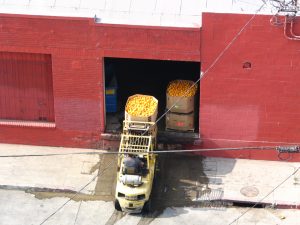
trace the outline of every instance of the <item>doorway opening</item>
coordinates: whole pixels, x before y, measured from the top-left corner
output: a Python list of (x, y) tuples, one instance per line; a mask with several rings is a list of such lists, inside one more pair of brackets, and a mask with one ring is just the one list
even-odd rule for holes
[[(105, 100), (106, 110), (106, 133), (121, 133), (124, 118), (126, 101), (130, 95), (140, 94), (151, 95), (158, 99), (158, 118), (166, 112), (166, 91), (169, 83), (174, 80), (189, 80), (196, 81), (200, 75), (200, 62), (173, 61), (157, 60), (134, 59), (120, 58), (104, 58), (104, 70), (105, 88), (106, 96)], [(199, 84), (197, 84), (198, 90), (195, 99), (194, 116), (195, 114), (194, 125), (194, 132), (198, 132), (199, 126)], [(158, 131), (166, 131), (166, 119), (162, 118), (158, 123)]]

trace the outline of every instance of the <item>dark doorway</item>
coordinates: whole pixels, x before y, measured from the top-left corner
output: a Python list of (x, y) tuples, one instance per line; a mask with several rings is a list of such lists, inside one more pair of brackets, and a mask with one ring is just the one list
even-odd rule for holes
[[(196, 81), (200, 75), (200, 62), (171, 61), (155, 60), (129, 59), (119, 58), (104, 58), (105, 70), (105, 82), (106, 88), (115, 87), (116, 91), (116, 102), (117, 106), (113, 112), (108, 112), (112, 110), (106, 110), (106, 132), (121, 132), (124, 115), (125, 105), (128, 97), (135, 94), (139, 94), (152, 95), (158, 99), (158, 118), (165, 112), (166, 106), (166, 90), (169, 82), (178, 79)], [(199, 97), (199, 93), (196, 97), (195, 113), (196, 117), (195, 124), (196, 132), (198, 129)], [(159, 130), (164, 130), (165, 124), (165, 120), (163, 117), (158, 124)], [(107, 102), (112, 100), (107, 98)], [(113, 92), (109, 90), (108, 94)]]

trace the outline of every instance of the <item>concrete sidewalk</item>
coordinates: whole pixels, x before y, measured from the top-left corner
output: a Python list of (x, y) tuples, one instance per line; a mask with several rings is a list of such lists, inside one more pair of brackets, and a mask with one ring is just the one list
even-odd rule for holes
[[(52, 189), (53, 191), (58, 190), (65, 190), (71, 192), (80, 190), (82, 186), (83, 186), (93, 179), (92, 178), (98, 174), (100, 162), (99, 155), (63, 155), (59, 156), (33, 157), (7, 158), (0, 158), (0, 187), (7, 189), (16, 189), (20, 190), (29, 188)], [(21, 145), (0, 144), (0, 155), (11, 155), (46, 154), (84, 152), (84, 151), (91, 152), (96, 151), (89, 149), (63, 148)], [(89, 186), (82, 191), (82, 193), (89, 194), (94, 194), (97, 179), (95, 179)]]
[[(213, 158), (206, 158), (203, 162), (204, 173), (209, 180), (206, 188), (211, 191), (207, 192), (195, 201), (208, 200), (216, 200), (220, 199), (235, 202), (260, 202), (276, 206), (300, 206), (300, 171), (291, 176), (300, 166), (300, 163), (295, 163), (272, 161), (251, 160), (237, 159)], [(284, 183), (277, 188), (276, 187), (285, 180), (288, 179)], [(264, 197), (270, 193), (271, 193), (268, 197)], [(291, 177), (287, 179), (290, 175)]]
[[(12, 158), (0, 158), (0, 189), (6, 189), (25, 190), (29, 188), (51, 189), (53, 191), (65, 191), (75, 192), (79, 190), (88, 183), (102, 170), (108, 167), (108, 160), (111, 165), (105, 173), (98, 177), (80, 193), (94, 195), (97, 191), (100, 195), (113, 196), (114, 183), (116, 167), (116, 162), (115, 158), (110, 158), (97, 155), (66, 155), (64, 156), (30, 157)], [(195, 181), (194, 190), (199, 190), (196, 188), (202, 187), (201, 191), (194, 200), (196, 202), (216, 200), (221, 200), (243, 202), (258, 202), (274, 189), (278, 185), (295, 171), (300, 165), (300, 163), (295, 163), (268, 161), (263, 161), (236, 159), (212, 158), (206, 158), (200, 162), (204, 171), (193, 171), (192, 177), (206, 176), (208, 182), (200, 185)], [(264, 203), (277, 205), (300, 206), (300, 172), (294, 175), (262, 201)], [(65, 148), (1, 144), (0, 145), (0, 155), (37, 154), (81, 152), (87, 151), (90, 152), (97, 150), (85, 149)], [(182, 181), (178, 184), (184, 186), (184, 181)], [(193, 179), (196, 180), (205, 180), (203, 179)], [(190, 185), (189, 189), (193, 189)]]
[[(112, 202), (96, 201), (70, 201), (67, 205), (46, 221), (44, 225), (140, 225), (181, 225), (185, 224), (192, 225), (229, 225), (244, 212), (249, 208), (209, 208), (177, 207), (167, 208), (160, 214), (147, 214), (131, 215), (115, 211)], [(36, 199), (33, 195), (19, 191), (14, 191), (0, 190), (0, 225), (40, 225), (48, 216), (52, 214), (69, 199), (65, 198)], [(299, 225), (300, 210), (285, 210), (263, 209), (251, 209), (248, 213), (241, 217), (238, 221), (233, 223), (235, 225)]]

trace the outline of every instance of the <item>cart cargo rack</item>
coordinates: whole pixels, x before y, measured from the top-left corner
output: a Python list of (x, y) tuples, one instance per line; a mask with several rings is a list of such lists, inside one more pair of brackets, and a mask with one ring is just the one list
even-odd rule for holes
[(138, 134), (148, 136), (156, 137), (157, 133), (157, 127), (155, 123), (154, 122), (150, 122), (132, 121), (128, 121), (124, 120), (123, 125), (123, 133), (128, 134)]
[(130, 135), (132, 134), (122, 134), (121, 139), (119, 151), (120, 153), (139, 154), (151, 153), (152, 149), (151, 150), (152, 140), (153, 136)]

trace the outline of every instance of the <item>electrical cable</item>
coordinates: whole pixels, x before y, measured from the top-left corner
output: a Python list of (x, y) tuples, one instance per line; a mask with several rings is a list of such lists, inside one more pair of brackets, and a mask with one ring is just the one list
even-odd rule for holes
[[(155, 122), (151, 127), (156, 125), (173, 107), (175, 107), (176, 104), (181, 101), (188, 92), (193, 89), (195, 85), (200, 82), (201, 79), (215, 66), (220, 59), (227, 51), (233, 44), (241, 34), (248, 26), (253, 20), (256, 16), (266, 4), (266, 2), (263, 2), (263, 3), (259, 8), (246, 23), (240, 30), (226, 46), (219, 54), (216, 58), (206, 70), (200, 74), (200, 76), (185, 92), (178, 100), (173, 103), (170, 108), (165, 111)], [(147, 131), (146, 131), (142, 134), (145, 134)], [(148, 130), (151, 128), (149, 126)]]
[(71, 201), (83, 190), (89, 185), (98, 177), (104, 173), (102, 172), (105, 172), (110, 166), (111, 164), (112, 166), (113, 161), (106, 166), (108, 167), (106, 167), (101, 171), (94, 176), (90, 181), (79, 190), (71, 197), (64, 203), (52, 213), (42, 221), (39, 225), (41, 225), (45, 223), (47, 221), (57, 213), (65, 206)]
[[(241, 34), (244, 30), (252, 21), (258, 13), (264, 6), (266, 3), (264, 3), (249, 20), (236, 35), (231, 41), (223, 50), (208, 68), (205, 72), (201, 73), (199, 79), (192, 84), (189, 89), (187, 89), (186, 93), (196, 85), (217, 63), (224, 54), (228, 50)], [(205, 151), (228, 150), (237, 150), (248, 149), (246, 150), (254, 149), (267, 150), (274, 149), (276, 146), (266, 146), (264, 147), (252, 147), (230, 148), (208, 149), (177, 150), (157, 151), (152, 152), (154, 153), (164, 153), (187, 152), (197, 152)], [(72, 200), (83, 190), (90, 184), (99, 176), (106, 170), (107, 170), (112, 163), (112, 161), (107, 167), (97, 174), (85, 185), (79, 190), (69, 199), (64, 203), (56, 210), (41, 222), (40, 225), (44, 224), (47, 221), (58, 212), (66, 205)], [(120, 154), (117, 152), (87, 152), (85, 153), (76, 153), (54, 154), (40, 154), (22, 155), (0, 156), (1, 157), (17, 157), (50, 156), (60, 155), (89, 154)], [(238, 220), (257, 205), (260, 203), (291, 177), (299, 171), (300, 167), (296, 170), (289, 176), (278, 185), (270, 192), (252, 207), (247, 210), (228, 225), (234, 224), (233, 223)], [(177, 103), (181, 101), (183, 97), (181, 97), (162, 115), (156, 120), (153, 126), (157, 124)]]
[[(146, 134), (146, 133), (150, 128), (154, 126), (179, 102), (184, 98), (183, 96), (187, 93), (198, 83), (199, 83), (202, 78), (215, 66), (220, 59), (225, 53), (234, 43), (241, 34), (253, 20), (256, 16), (262, 9), (267, 3), (267, 1), (263, 0), (263, 3), (247, 22), (233, 38), (227, 45), (220, 53), (217, 57), (212, 63), (206, 70), (206, 71), (200, 74), (200, 76), (197, 81), (194, 82), (192, 86), (189, 87), (183, 95), (178, 100), (173, 103), (170, 108), (163, 113), (154, 123), (154, 124), (149, 127), (146, 131), (144, 131), (142, 135)], [(270, 143), (272, 142), (267, 142)]]
[(300, 143), (291, 142), (275, 141), (271, 141), (259, 140), (261, 141), (257, 140), (258, 141), (254, 140), (250, 140), (234, 139), (217, 138), (207, 138), (203, 137), (205, 138), (201, 138), (201, 140), (205, 140), (218, 141), (229, 142), (233, 142), (250, 143), (258, 143), (271, 144), (275, 144), (280, 145), (278, 144), (291, 145), (299, 145)]
[[(249, 146), (247, 147), (240, 147), (210, 148), (196, 149), (176, 150), (162, 150), (152, 151), (150, 152), (154, 154), (175, 153), (184, 153), (199, 152), (220, 151), (225, 151), (252, 150), (275, 150), (280, 146)], [(0, 155), (0, 158), (13, 158), (32, 157), (39, 157), (56, 156), (77, 155), (95, 155), (116, 154), (116, 155), (120, 154), (124, 154), (117, 151), (112, 151), (104, 152), (106, 151), (103, 151), (99, 152), (83, 152), (63, 153), (37, 154), (33, 154), (23, 155), (25, 154), (19, 155)], [(287, 147), (292, 147), (290, 146), (284, 146)]]
[[(186, 93), (196, 85), (217, 63), (220, 59), (225, 53), (232, 45), (237, 39), (248, 25), (249, 25), (266, 3), (265, 1), (262, 5), (256, 12), (242, 28), (226, 47), (223, 50), (208, 68), (204, 73), (201, 73), (199, 79), (195, 82), (193, 84), (189, 89), (187, 89)], [(98, 174), (78, 191), (67, 201), (55, 211), (51, 214), (39, 224), (41, 225), (43, 224), (53, 216), (69, 202), (75, 198), (78, 194), (80, 192), (84, 189), (100, 175), (100, 173), (98, 173)], [(284, 183), (292, 176), (299, 171), (300, 167), (296, 170), (289, 176), (278, 185), (270, 192), (252, 207), (247, 210), (241, 215), (234, 220), (229, 225), (233, 224), (234, 222), (238, 220), (258, 204), (260, 203)], [(274, 149), (274, 146), (270, 146), (268, 147), (254, 147), (232, 148), (220, 148), (219, 150), (232, 150), (253, 149), (262, 149), (260, 150)], [(158, 153), (191, 152), (204, 151), (208, 151), (208, 149), (195, 149), (191, 150), (179, 150), (157, 151), (152, 152), (154, 153)], [(153, 126), (157, 124), (178, 102), (182, 100), (183, 97), (181, 97), (162, 115), (156, 120)], [(93, 152), (93, 154), (107, 154), (103, 152), (99, 153)], [(120, 154), (117, 152), (110, 152), (116, 154)], [(75, 154), (85, 154), (83, 153), (72, 153)], [(30, 155), (33, 156), (39, 156), (37, 155)], [(215, 149), (209, 149), (212, 150), (217, 150)], [(53, 155), (58, 155), (56, 154), (50, 154)], [(144, 134), (147, 132), (145, 130)], [(6, 157), (4, 156), (0, 156), (1, 157)], [(109, 166), (105, 168), (107, 169)], [(102, 174), (104, 171), (103, 169)]]
[(94, 155), (109, 154), (115, 154), (118, 152), (106, 152), (102, 151), (104, 152), (80, 152), (62, 153), (57, 153), (39, 154), (31, 154), (25, 155), (27, 154), (15, 155), (0, 155), (0, 158), (14, 158), (31, 157), (36, 157), (53, 156), (59, 156), (76, 155), (91, 155), (96, 154)]
[(230, 223), (227, 225), (231, 225), (236, 222), (241, 218), (248, 212), (254, 208), (259, 204), (271, 194), (283, 184), (294, 175), (300, 170), (300, 167), (298, 167), (295, 171), (286, 178), (281, 182), (266, 195), (261, 199), (257, 202), (251, 207), (246, 210), (239, 216)]
[[(168, 112), (170, 112), (171, 109), (174, 108), (177, 103), (181, 101), (188, 92), (193, 89), (195, 85), (200, 82), (201, 79), (217, 64), (220, 59), (227, 51), (233, 44), (241, 34), (248, 26), (253, 20), (256, 16), (266, 4), (266, 3), (264, 0), (263, 3), (259, 8), (246, 23), (240, 30), (226, 46), (219, 54), (216, 58), (204, 72), (200, 73), (200, 77), (185, 91), (183, 95), (176, 100), (171, 107), (164, 112), (154, 123), (155, 124), (150, 125), (141, 135), (143, 136), (144, 135), (148, 132), (150, 128), (154, 126), (164, 117), (165, 117)], [(136, 141), (135, 143), (132, 144), (136, 144)]]
[(81, 208), (82, 202), (81, 200), (76, 214), (76, 216), (74, 221), (74, 225), (76, 225), (79, 213)]
[[(57, 213), (72, 200), (83, 190), (97, 178), (95, 177), (98, 177), (104, 173), (112, 164), (112, 162), (108, 164), (106, 168), (105, 168), (97, 174), (85, 185), (79, 190), (69, 199), (64, 203), (56, 210), (52, 213), (39, 224), (40, 225), (44, 224), (47, 221)], [(250, 208), (245, 211), (238, 217), (229, 224), (230, 225), (237, 221), (242, 217), (248, 212), (263, 201), (266, 198), (271, 194), (278, 188), (283, 184), (291, 177), (295, 174), (300, 170), (300, 167), (298, 167), (295, 171), (281, 182), (266, 195), (256, 203)]]

